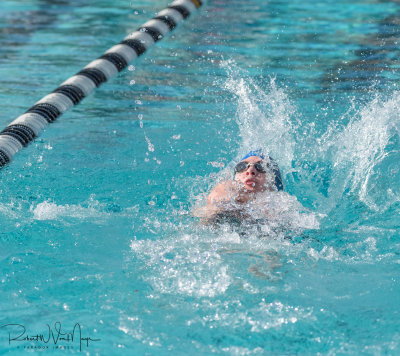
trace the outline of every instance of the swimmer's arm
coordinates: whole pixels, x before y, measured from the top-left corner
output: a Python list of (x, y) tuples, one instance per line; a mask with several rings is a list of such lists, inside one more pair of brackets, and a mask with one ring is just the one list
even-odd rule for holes
[(195, 211), (195, 216), (200, 217), (200, 222), (207, 225), (211, 223), (215, 217), (219, 214), (229, 210), (232, 205), (232, 200), (234, 197), (234, 187), (232, 182), (228, 181), (219, 184), (213, 188), (208, 197), (206, 206)]

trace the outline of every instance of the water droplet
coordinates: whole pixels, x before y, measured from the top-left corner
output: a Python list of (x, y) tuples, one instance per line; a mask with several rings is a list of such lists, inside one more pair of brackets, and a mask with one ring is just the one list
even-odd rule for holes
[(148, 145), (148, 151), (153, 152), (154, 152), (155, 148), (154, 150), (154, 146), (148, 138), (148, 137), (145, 136), (146, 141)]

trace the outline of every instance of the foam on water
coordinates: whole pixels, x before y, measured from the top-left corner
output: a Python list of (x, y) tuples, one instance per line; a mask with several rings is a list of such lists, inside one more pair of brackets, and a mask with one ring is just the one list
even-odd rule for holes
[(63, 217), (83, 218), (94, 217), (100, 217), (101, 213), (92, 207), (86, 208), (79, 205), (58, 205), (49, 201), (44, 202), (40, 203), (33, 209), (33, 219), (38, 220), (57, 220)]
[(196, 236), (190, 235), (183, 235), (176, 238), (168, 238), (156, 241), (131, 241), (131, 248), (145, 263), (145, 280), (150, 283), (155, 290), (160, 293), (176, 294), (181, 294), (200, 297), (203, 296), (213, 297), (224, 293), (231, 283), (231, 277), (228, 271), (228, 266), (224, 264), (219, 254), (213, 249), (205, 249)]
[(0, 214), (6, 216), (4, 217), (15, 219), (19, 217), (21, 215), (17, 212), (20, 211), (21, 211), (22, 208), (21, 208), (20, 204), (16, 204), (13, 202), (9, 202), (11, 203), (1, 203), (0, 206)]
[(102, 203), (95, 199), (95, 195), (91, 195), (87, 200), (79, 204), (58, 204), (49, 200), (44, 201), (40, 203), (31, 205), (30, 210), (33, 215), (33, 220), (50, 220), (63, 221), (67, 218), (71, 218), (81, 220), (103, 221), (111, 217), (113, 213), (121, 214), (129, 214), (136, 209), (134, 207), (125, 209), (124, 212), (118, 205), (112, 204)]
[[(227, 229), (216, 230), (204, 227), (187, 225), (184, 229), (186, 233), (175, 233), (160, 240), (132, 240), (130, 246), (133, 254), (128, 258), (127, 262), (146, 282), (150, 284), (155, 294), (162, 294), (214, 298), (225, 294), (230, 289), (238, 287), (251, 294), (258, 292), (260, 288), (252, 282), (251, 278), (255, 276), (272, 280), (280, 278), (280, 251), (283, 245), (290, 249), (288, 242), (281, 239), (271, 241), (261, 240), (256, 237), (244, 240), (236, 233)], [(250, 276), (243, 275), (235, 259), (242, 260), (247, 260), (247, 266)], [(255, 261), (249, 261), (248, 256), (254, 256)], [(238, 271), (241, 277), (237, 275)]]

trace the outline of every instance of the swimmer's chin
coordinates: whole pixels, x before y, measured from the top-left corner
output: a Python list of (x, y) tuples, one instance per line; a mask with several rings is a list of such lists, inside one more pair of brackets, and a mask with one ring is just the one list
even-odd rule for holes
[(251, 183), (253, 184), (246, 184), (245, 183), (244, 188), (249, 191), (254, 191), (256, 190), (256, 186), (255, 183)]
[(264, 191), (266, 188), (267, 187), (261, 186), (261, 187), (255, 183), (251, 183), (251, 184), (244, 183), (243, 185), (243, 189), (245, 193), (256, 193)]

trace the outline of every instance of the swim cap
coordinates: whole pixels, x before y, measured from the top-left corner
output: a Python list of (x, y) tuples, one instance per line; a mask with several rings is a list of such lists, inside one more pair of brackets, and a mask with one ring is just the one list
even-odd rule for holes
[(253, 150), (251, 151), (241, 159), (243, 160), (247, 158), (252, 156), (256, 156), (261, 158), (264, 159), (265, 157), (262, 151), (262, 149), (256, 149), (258, 150)]
[[(275, 160), (272, 157), (268, 155), (269, 161), (270, 166), (274, 174), (275, 178), (275, 185), (279, 192), (283, 190), (283, 186), (281, 174), (279, 167)], [(256, 150), (252, 150), (246, 155), (242, 158), (242, 161), (249, 157), (254, 156), (262, 158), (260, 159), (265, 159), (265, 156), (261, 148)]]

